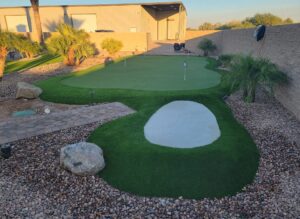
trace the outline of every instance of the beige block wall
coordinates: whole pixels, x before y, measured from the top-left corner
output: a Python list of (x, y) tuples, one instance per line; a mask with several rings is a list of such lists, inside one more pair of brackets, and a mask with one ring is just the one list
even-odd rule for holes
[(254, 29), (228, 30), (215, 33), (207, 33), (202, 36), (195, 36), (195, 39), (188, 32), (186, 45), (188, 49), (196, 53), (200, 53), (197, 46), (201, 39), (206, 38), (212, 39), (218, 47), (216, 54), (251, 54), (256, 57), (263, 57), (270, 60), (289, 76), (291, 82), (286, 86), (278, 87), (275, 91), (276, 98), (288, 109), (295, 114), (300, 121), (300, 24), (293, 24), (291, 25), (286, 25), (269, 27), (267, 28), (265, 40), (258, 42), (256, 42), (253, 36)]
[(188, 30), (187, 32), (186, 30), (185, 40), (188, 41), (195, 39), (196, 41), (200, 40), (198, 38), (205, 36), (207, 36), (213, 34), (220, 31), (216, 30), (210, 30), (200, 31)]
[[(112, 32), (104, 33), (99, 33), (95, 32), (97, 33), (88, 33), (90, 37), (89, 40), (93, 43), (100, 54), (104, 51), (101, 46), (103, 40), (107, 39), (108, 38), (112, 38), (121, 41), (123, 45), (121, 52), (133, 52), (142, 53), (147, 51), (148, 49), (149, 42), (150, 38), (148, 33), (116, 33)], [(34, 33), (18, 33), (32, 39), (34, 37)], [(52, 33), (45, 33), (46, 38), (47, 38), (53, 35), (57, 35), (59, 33), (55, 32), (50, 32)]]
[(95, 44), (96, 48), (101, 52), (102, 51), (101, 44), (104, 39), (109, 38), (113, 38), (122, 42), (123, 43), (123, 47), (120, 51), (127, 52), (146, 52), (148, 49), (148, 38), (147, 33), (130, 33), (126, 32), (128, 33), (89, 33), (91, 42)]

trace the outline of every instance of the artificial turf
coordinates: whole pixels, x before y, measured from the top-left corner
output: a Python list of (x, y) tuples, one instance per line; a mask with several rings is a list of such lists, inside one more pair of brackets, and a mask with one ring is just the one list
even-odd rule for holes
[(60, 62), (62, 61), (62, 57), (55, 55), (45, 54), (47, 55), (43, 55), (35, 59), (23, 61), (24, 60), (11, 61), (7, 62), (6, 65), (4, 73), (6, 74), (8, 73), (20, 71), (27, 70), (34, 67), (42, 65)]
[[(161, 91), (170, 90), (186, 90), (203, 89), (215, 86), (220, 83), (220, 75), (216, 72), (205, 68), (207, 61), (204, 59), (199, 59), (198, 57), (166, 56), (136, 56), (121, 61), (115, 64), (109, 65), (106, 67), (100, 67), (87, 74), (76, 74), (72, 77), (62, 81), (65, 85), (83, 88), (104, 88), (109, 89), (113, 88), (122, 89), (147, 90)], [(186, 76), (184, 76), (185, 73), (184, 62), (187, 62)]]
[[(241, 190), (243, 186), (252, 182), (258, 166), (259, 154), (257, 149), (249, 134), (233, 117), (230, 110), (223, 101), (221, 97), (227, 93), (226, 87), (223, 83), (215, 87), (200, 90), (162, 91), (146, 91), (115, 89), (99, 89), (79, 88), (66, 86), (64, 81), (79, 74), (87, 75), (96, 70), (94, 68), (79, 73), (53, 78), (37, 83), (44, 91), (41, 98), (49, 101), (73, 104), (85, 104), (95, 102), (104, 102), (117, 101), (122, 102), (136, 110), (135, 114), (108, 123), (95, 130), (88, 140), (97, 144), (103, 149), (106, 162), (106, 167), (99, 175), (118, 189), (140, 195), (166, 197), (180, 197), (200, 199), (206, 197), (218, 197), (235, 194)], [(221, 131), (221, 137), (209, 146), (191, 149), (179, 149), (163, 147), (149, 143), (144, 136), (143, 127), (152, 114), (162, 106), (174, 100), (189, 100), (196, 101), (205, 105), (215, 114)], [(209, 63), (206, 67), (212, 71), (216, 61), (208, 59)], [(165, 65), (169, 65), (167, 57), (157, 57), (158, 61), (165, 58)], [(205, 58), (195, 58), (201, 62)], [(158, 72), (161, 66), (156, 67)], [(202, 68), (196, 70), (201, 72)]]

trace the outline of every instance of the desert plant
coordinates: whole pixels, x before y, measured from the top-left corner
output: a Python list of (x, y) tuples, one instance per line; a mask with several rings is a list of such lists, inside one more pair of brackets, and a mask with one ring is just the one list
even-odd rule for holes
[(243, 98), (245, 102), (255, 102), (255, 97), (257, 86), (259, 83), (263, 85), (267, 88), (272, 92), (274, 85), (282, 83), (287, 83), (288, 79), (286, 75), (280, 71), (278, 69), (275, 64), (271, 63), (269, 60), (261, 58), (254, 58), (250, 55), (246, 56), (241, 55), (234, 58), (232, 66), (232, 73), (230, 73), (228, 78), (231, 84), (231, 87), (239, 89), (243, 91)]
[(208, 56), (209, 52), (214, 52), (212, 51), (216, 50), (216, 45), (214, 45), (212, 41), (210, 39), (204, 38), (203, 40), (199, 42), (198, 48), (202, 50), (204, 52), (204, 56)]
[(112, 38), (108, 38), (104, 40), (103, 39), (103, 43), (102, 41), (101, 47), (106, 50), (107, 50), (108, 53), (113, 56), (114, 55), (118, 52), (120, 51), (123, 46), (122, 42), (118, 40)]
[(220, 66), (225, 67), (229, 67), (231, 63), (234, 56), (233, 55), (225, 54), (224, 55), (220, 55), (218, 59), (218, 62)]
[(22, 51), (27, 53), (31, 53), (27, 47), (24, 47), (24, 44), (33, 45), (33, 43), (28, 39), (24, 37), (21, 37), (21, 36), (14, 33), (2, 31), (0, 29), (0, 81), (1, 81), (3, 77), (6, 59), (8, 52), (14, 50)]
[(40, 52), (41, 48), (37, 42), (33, 42), (29, 40), (24, 36), (20, 35), (17, 35), (18, 39), (15, 42), (16, 46), (17, 44), (16, 48), (20, 53), (22, 56), (23, 57), (31, 58), (38, 54)]
[(89, 40), (89, 34), (82, 30), (77, 30), (69, 25), (65, 24), (59, 24), (57, 30), (59, 35), (54, 35), (47, 39), (46, 43), (48, 50), (52, 53), (60, 55), (64, 58), (64, 63), (67, 65), (77, 65), (81, 63), (86, 58), (95, 54), (95, 49), (93, 45)]

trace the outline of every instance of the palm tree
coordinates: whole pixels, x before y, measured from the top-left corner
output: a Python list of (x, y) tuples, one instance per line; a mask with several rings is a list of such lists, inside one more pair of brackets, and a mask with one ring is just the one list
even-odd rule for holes
[(4, 73), (6, 58), (10, 50), (17, 50), (21, 53), (25, 54), (28, 56), (32, 56), (38, 53), (39, 49), (37, 45), (26, 38), (20, 35), (18, 35), (14, 33), (8, 32), (4, 32), (0, 30), (0, 81), (2, 80)]
[(270, 89), (272, 93), (274, 85), (288, 82), (287, 75), (278, 70), (275, 64), (271, 63), (269, 60), (261, 58), (256, 59), (249, 55), (247, 56), (239, 56), (235, 57), (231, 68), (233, 73), (230, 73), (228, 78), (231, 84), (232, 88), (237, 88), (243, 90), (243, 97), (244, 101), (249, 102), (255, 102), (256, 88), (259, 83)]
[(39, 0), (30, 0), (34, 15), (34, 20), (36, 25), (36, 29), (37, 37), (39, 43), (42, 44), (44, 43), (43, 38), (42, 28), (41, 23), (39, 11)]
[(204, 52), (204, 56), (208, 56), (209, 52), (213, 52), (217, 48), (210, 39), (204, 38), (203, 40), (199, 42), (198, 48), (202, 50)]
[(46, 44), (49, 51), (55, 54), (61, 55), (64, 59), (64, 63), (67, 65), (78, 65), (86, 58), (94, 54), (95, 50), (94, 46), (90, 43), (89, 38), (89, 34), (82, 30), (77, 30), (69, 25), (65, 24), (60, 24), (57, 29), (59, 34), (52, 36), (46, 40)]

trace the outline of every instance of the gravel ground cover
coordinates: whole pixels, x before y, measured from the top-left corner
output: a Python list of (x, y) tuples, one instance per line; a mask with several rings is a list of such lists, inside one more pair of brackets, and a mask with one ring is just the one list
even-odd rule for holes
[(37, 81), (46, 79), (51, 77), (68, 73), (75, 71), (79, 71), (99, 64), (103, 64), (104, 60), (103, 56), (96, 56), (90, 58), (86, 60), (79, 66), (65, 66), (63, 63), (59, 62), (48, 64), (41, 65), (17, 72), (13, 72), (5, 74), (2, 81), (0, 81), (0, 102), (9, 99), (14, 98), (16, 93), (16, 86), (18, 82), (22, 81), (30, 83), (33, 83)]
[(246, 127), (258, 146), (261, 154), (259, 169), (253, 183), (245, 187), (242, 192), (234, 196), (217, 199), (187, 200), (181, 198), (173, 199), (140, 197), (119, 191), (110, 186), (99, 177), (79, 177), (61, 169), (59, 165), (59, 151), (65, 144), (74, 143), (86, 139), (91, 131), (101, 124), (97, 123), (73, 128), (12, 143), (14, 154), (9, 160), (0, 159), (0, 217), (27, 217), (31, 218), (38, 217), (44, 217), (60, 218), (64, 216), (72, 218), (76, 217), (125, 218), (269, 218), (299, 218), (300, 214), (300, 178), (299, 163), (300, 153), (298, 141), (300, 126), (298, 121), (273, 99), (266, 96), (261, 90), (258, 95), (258, 102), (254, 104), (245, 104), (238, 99), (239, 94), (231, 96), (227, 101), (237, 120)]

